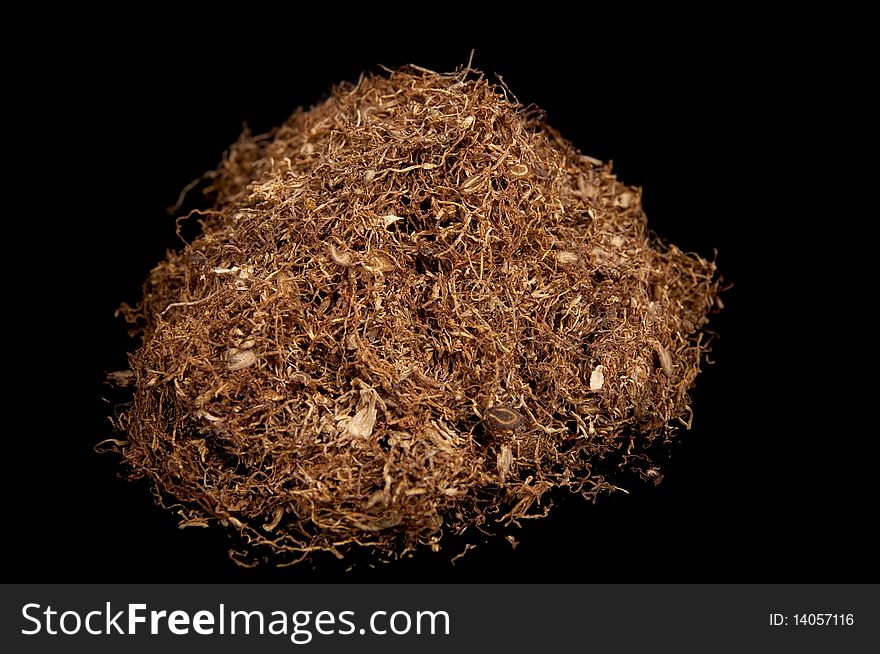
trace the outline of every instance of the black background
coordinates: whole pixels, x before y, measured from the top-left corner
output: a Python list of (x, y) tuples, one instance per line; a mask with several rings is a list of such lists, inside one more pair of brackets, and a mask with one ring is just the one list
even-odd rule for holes
[[(38, 183), (27, 193), (20, 247), (31, 253), (25, 265), (6, 272), (21, 283), (10, 284), (6, 347), (22, 364), (7, 378), (16, 387), (6, 411), (10, 446), (7, 469), (6, 577), (16, 581), (436, 581), (617, 582), (861, 581), (874, 575), (866, 478), (853, 471), (859, 433), (821, 409), (833, 401), (822, 386), (828, 363), (795, 339), (804, 323), (820, 319), (804, 308), (793, 252), (802, 246), (786, 235), (799, 217), (779, 199), (787, 192), (782, 154), (788, 116), (780, 100), (797, 79), (783, 59), (765, 59), (751, 35), (716, 31), (662, 35), (647, 43), (618, 24), (582, 27), (584, 36), (551, 38), (538, 43), (520, 33), (497, 34), (496, 44), (450, 31), (439, 37), (390, 27), (367, 38), (335, 34), (331, 43), (327, 26), (242, 16), (240, 24), (202, 30), (166, 24), (146, 38), (133, 38), (125, 29), (69, 33), (29, 75), (41, 87), (38, 107), (14, 124), (38, 164), (21, 164), (20, 177)], [(505, 541), (490, 542), (450, 565), (451, 549), (376, 568), (323, 558), (291, 569), (239, 569), (226, 558), (227, 540), (221, 528), (177, 530), (174, 516), (155, 507), (146, 485), (125, 482), (115, 456), (93, 454), (93, 445), (111, 434), (104, 374), (125, 367), (125, 352), (135, 345), (113, 313), (121, 301), (135, 302), (150, 267), (178, 244), (167, 209), (184, 185), (215, 165), (246, 122), (257, 134), (281, 123), (297, 106), (317, 103), (335, 81), (356, 79), (362, 70), (411, 62), (441, 71), (465, 64), (474, 46), (476, 67), (501, 75), (520, 100), (546, 109), (549, 122), (588, 155), (613, 161), (620, 180), (642, 186), (651, 229), (684, 249), (713, 256), (731, 287), (724, 297), (727, 308), (710, 323), (721, 336), (693, 393), (694, 426), (674, 449), (661, 486), (638, 486), (593, 505), (563, 495), (548, 519), (525, 523), (515, 550)], [(48, 161), (57, 181), (39, 184)]]

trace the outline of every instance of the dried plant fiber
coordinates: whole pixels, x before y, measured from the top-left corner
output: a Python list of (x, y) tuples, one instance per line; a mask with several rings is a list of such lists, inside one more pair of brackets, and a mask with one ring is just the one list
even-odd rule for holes
[(225, 524), (240, 535), (230, 555), (240, 563), (293, 563), (322, 550), (342, 556), (355, 545), (392, 559), (425, 545), (439, 550), (447, 533), (470, 539), (545, 512), (547, 491), (565, 489), (590, 498), (615, 487), (615, 475), (625, 470), (660, 478), (648, 452), (690, 420), (689, 395), (705, 350), (707, 314), (719, 304), (715, 264), (650, 236), (638, 189), (619, 182), (606, 164), (584, 155), (546, 124), (540, 111), (518, 105), (507, 92), (470, 68), (448, 75), (410, 67), (337, 86), (325, 102), (298, 112), (269, 136), (242, 135), (210, 178), (210, 208), (199, 212), (202, 233), (151, 270), (141, 303), (121, 310), (141, 334), (142, 344), (130, 356), (132, 401), (116, 419), (125, 436), (116, 444), (134, 478), (149, 478), (161, 503), (181, 513), (183, 525)]

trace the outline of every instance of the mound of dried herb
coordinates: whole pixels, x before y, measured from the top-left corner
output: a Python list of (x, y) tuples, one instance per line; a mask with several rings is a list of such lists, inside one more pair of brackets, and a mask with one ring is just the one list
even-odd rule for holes
[(650, 237), (638, 190), (617, 181), (609, 166), (582, 154), (545, 123), (539, 112), (525, 109), (472, 69), (446, 75), (411, 67), (337, 86), (326, 102), (296, 113), (270, 136), (242, 135), (210, 178), (213, 206), (200, 212), (201, 234), (152, 270), (138, 306), (121, 309), (142, 334), (142, 344), (130, 357), (133, 400), (117, 419), (127, 437), (118, 446), (133, 476), (150, 478), (160, 502), (181, 512), (183, 526), (219, 522), (240, 533), (242, 545), (230, 553), (239, 562), (291, 563), (322, 550), (341, 556), (355, 544), (394, 558), (425, 544), (438, 549), (446, 532), (473, 536), (542, 512), (542, 495), (560, 487), (590, 498), (614, 487), (614, 474), (629, 468), (649, 479), (660, 475), (647, 454), (650, 444), (667, 442), (690, 417), (688, 390), (699, 372), (707, 315), (716, 303), (718, 282), (714, 264)]

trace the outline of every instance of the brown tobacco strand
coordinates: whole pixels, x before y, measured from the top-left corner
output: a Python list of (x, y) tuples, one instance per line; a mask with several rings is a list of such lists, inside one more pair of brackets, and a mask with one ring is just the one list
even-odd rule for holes
[[(656, 457), (691, 415), (689, 393), (707, 347), (706, 318), (716, 305), (719, 280), (714, 263), (652, 238), (641, 203), (641, 190), (619, 182), (608, 165), (583, 154), (546, 124), (540, 112), (517, 105), (510, 94), (470, 68), (446, 75), (411, 67), (337, 86), (328, 99), (308, 110), (299, 110), (268, 136), (242, 135), (205, 180), (208, 203), (200, 213), (202, 233), (152, 269), (139, 305), (121, 311), (139, 330), (143, 342), (130, 356), (130, 372), (116, 377), (129, 383), (134, 396), (115, 419), (126, 440), (116, 444), (133, 478), (148, 478), (161, 502), (182, 516), (182, 525), (225, 524), (236, 537), (232, 557), (241, 564), (296, 562), (324, 550), (341, 556), (356, 546), (387, 560), (424, 545), (439, 550), (449, 532), (468, 538), (544, 512), (543, 494), (559, 489), (591, 497), (620, 488), (627, 470), (658, 480)], [(680, 196), (688, 202), (688, 176), (682, 171)]]
[(523, 416), (510, 406), (504, 405), (491, 408), (487, 412), (487, 418), (494, 427), (508, 430), (512, 430), (519, 426), (523, 423)]

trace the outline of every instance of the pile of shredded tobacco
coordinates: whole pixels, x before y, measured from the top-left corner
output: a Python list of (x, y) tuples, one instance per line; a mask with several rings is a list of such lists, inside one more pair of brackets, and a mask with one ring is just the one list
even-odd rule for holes
[(360, 545), (386, 560), (426, 546), (438, 551), (449, 533), (474, 542), (522, 519), (545, 514), (548, 490), (565, 489), (590, 499), (616, 488), (615, 476), (626, 470), (654, 481), (661, 476), (650, 455), (652, 444), (666, 444), (691, 418), (688, 395), (706, 349), (706, 316), (717, 306), (718, 278), (714, 263), (661, 242), (649, 234), (639, 189), (624, 185), (603, 162), (584, 155), (546, 124), (540, 111), (519, 105), (506, 89), (470, 68), (446, 75), (411, 67), (337, 86), (326, 101), (297, 113), (269, 136), (242, 135), (209, 178), (210, 208), (199, 211), (200, 235), (151, 270), (140, 304), (120, 310), (144, 339), (130, 359), (133, 399), (115, 419), (126, 438), (116, 442), (133, 477), (150, 479), (161, 504), (180, 512), (183, 526), (222, 523), (240, 535), (230, 554), (238, 563), (292, 563), (324, 550), (340, 556)]

